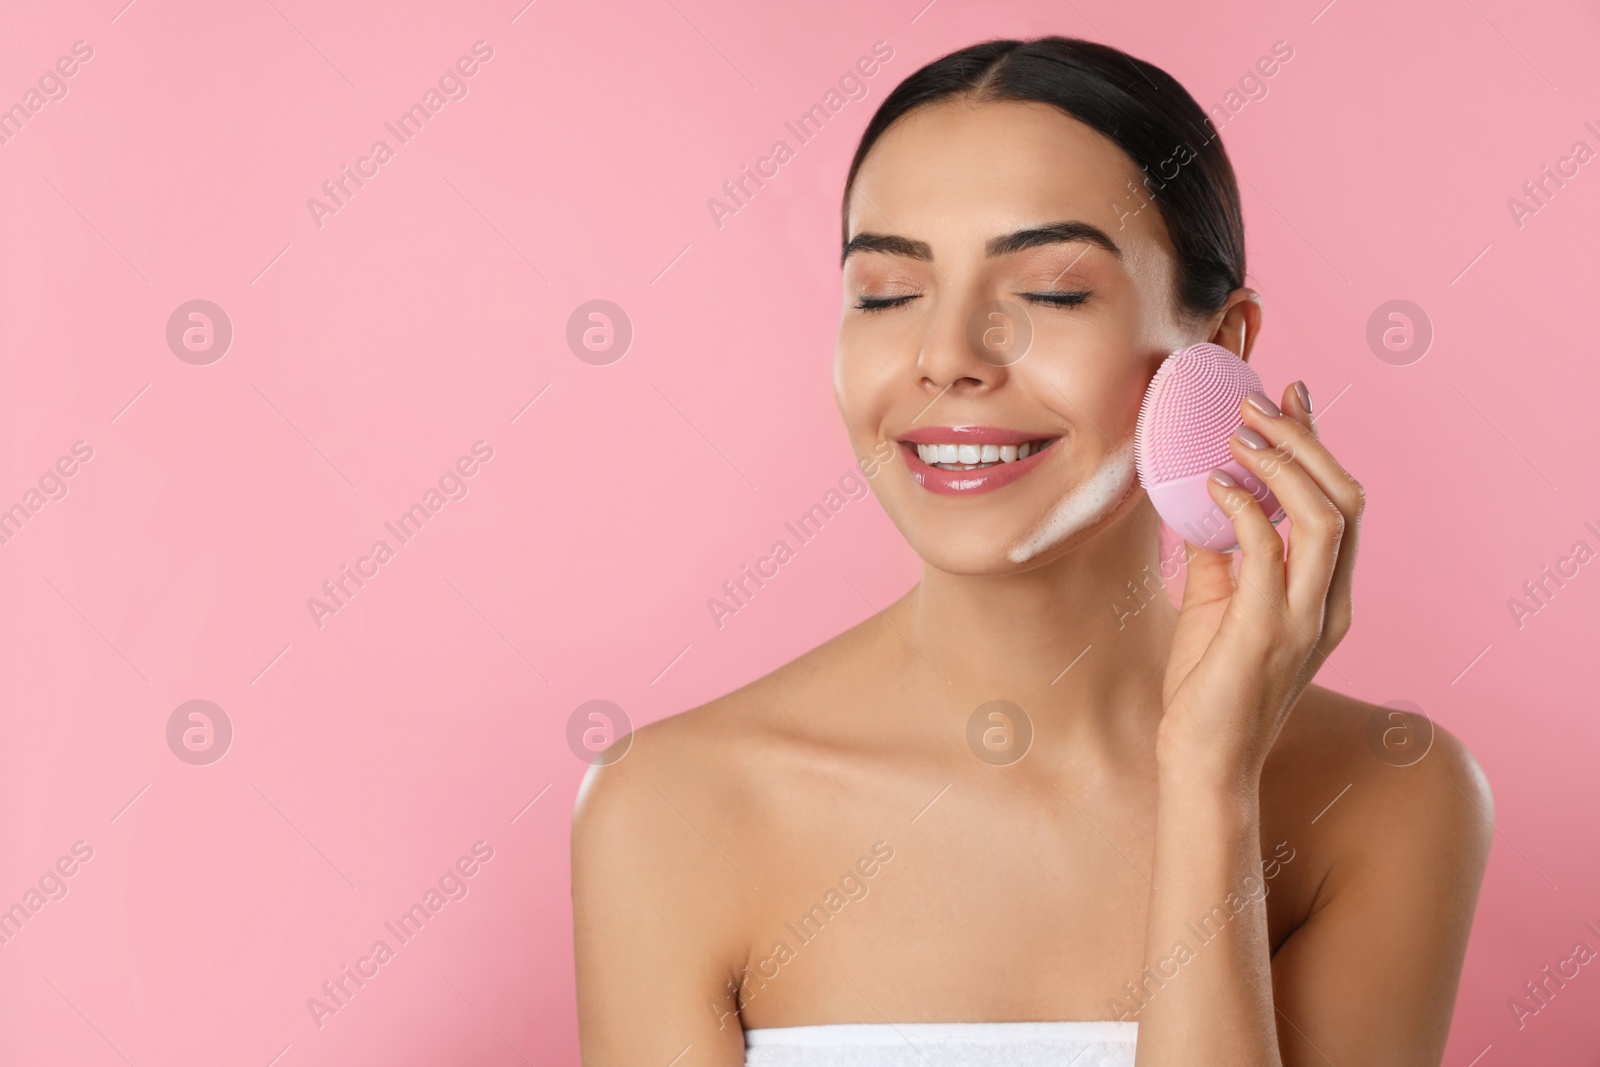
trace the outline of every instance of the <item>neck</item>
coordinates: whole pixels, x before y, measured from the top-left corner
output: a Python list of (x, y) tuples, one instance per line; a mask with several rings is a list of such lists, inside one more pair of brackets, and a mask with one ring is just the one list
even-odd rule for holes
[(1027, 571), (997, 576), (954, 575), (925, 565), (922, 581), (896, 607), (896, 627), (948, 683), (953, 703), (968, 710), (994, 698), (1013, 701), (1055, 740), (1113, 746), (1134, 738), (1146, 739), (1160, 720), (1163, 683), (1177, 612), (1167, 597), (1182, 591), (1174, 582), (1182, 546), (1162, 560), (1159, 519), (1146, 499), (1072, 550)]

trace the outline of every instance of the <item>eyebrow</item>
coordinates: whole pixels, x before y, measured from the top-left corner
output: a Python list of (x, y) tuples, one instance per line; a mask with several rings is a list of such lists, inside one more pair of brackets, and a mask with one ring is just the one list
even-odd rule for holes
[[(986, 256), (994, 257), (1057, 243), (1086, 242), (1098, 246), (1121, 260), (1123, 251), (1101, 228), (1080, 220), (1065, 220), (1037, 227), (1031, 227), (990, 239), (985, 246)], [(933, 258), (932, 248), (927, 242), (895, 235), (862, 232), (843, 246), (841, 265), (855, 252), (877, 252), (931, 262)]]

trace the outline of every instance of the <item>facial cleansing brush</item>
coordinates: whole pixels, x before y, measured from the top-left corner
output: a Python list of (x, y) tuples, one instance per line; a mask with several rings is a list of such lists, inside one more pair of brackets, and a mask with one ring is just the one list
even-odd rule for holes
[(1240, 423), (1239, 405), (1250, 392), (1263, 390), (1261, 379), (1247, 363), (1219, 344), (1199, 343), (1172, 354), (1164, 361), (1149, 384), (1139, 413), (1134, 442), (1135, 462), (1138, 478), (1164, 522), (1189, 542), (1211, 551), (1233, 551), (1239, 543), (1228, 515), (1210, 497), (1206, 485), (1211, 469), (1225, 470), (1258, 501), (1274, 525), (1284, 518), (1284, 510), (1264, 482), (1234, 459), (1227, 442)]

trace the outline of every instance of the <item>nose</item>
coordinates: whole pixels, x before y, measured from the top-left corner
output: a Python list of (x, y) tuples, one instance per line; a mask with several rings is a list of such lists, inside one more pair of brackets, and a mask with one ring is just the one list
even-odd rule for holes
[(950, 313), (940, 310), (935, 316), (919, 353), (916, 368), (924, 389), (940, 393), (947, 391), (969, 394), (991, 391), (1005, 382), (1010, 366), (1023, 356), (1031, 342), (1032, 328), (1025, 309), (1011, 300), (986, 299), (952, 304)]

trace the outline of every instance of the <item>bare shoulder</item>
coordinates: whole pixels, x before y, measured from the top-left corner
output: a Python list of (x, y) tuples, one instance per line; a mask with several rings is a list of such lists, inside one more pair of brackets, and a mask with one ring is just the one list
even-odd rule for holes
[(1409, 806), (1454, 800), (1479, 810), (1483, 819), (1492, 817), (1492, 794), (1481, 767), (1463, 742), (1415, 705), (1380, 706), (1315, 685), (1308, 687), (1291, 714), (1269, 760), (1266, 774), (1273, 776), (1281, 792), (1293, 795), (1295, 782), (1306, 787), (1349, 786), (1349, 800), (1359, 791), (1384, 802), (1406, 799)]
[(709, 703), (641, 727), (615, 741), (606, 755), (591, 765), (580, 786), (574, 807), (572, 841), (575, 862), (613, 864), (612, 853), (625, 852), (638, 858), (641, 869), (655, 870), (657, 884), (679, 867), (673, 853), (686, 843), (673, 822), (702, 827), (705, 817), (721, 822), (728, 810), (738, 808), (741, 790), (750, 784), (742, 770), (749, 765), (748, 751), (756, 746), (771, 715), (759, 681)]
[(1263, 772), (1263, 820), (1273, 834), (1311, 844), (1320, 869), (1316, 906), (1322, 905), (1339, 886), (1387, 866), (1392, 874), (1408, 868), (1428, 877), (1455, 878), (1471, 884), (1474, 895), (1486, 859), (1493, 828), (1493, 797), (1487, 778), (1468, 747), (1420, 708), (1377, 705), (1310, 685), (1292, 712)]
[(748, 879), (740, 876), (741, 855), (755, 860), (773, 820), (798, 807), (791, 792), (807, 778), (807, 769), (827, 762), (826, 751), (837, 743), (818, 710), (840, 706), (852, 663), (867, 655), (877, 638), (868, 622), (839, 635), (768, 674), (720, 698), (637, 729), (612, 747), (627, 745), (621, 759), (592, 765), (581, 784), (574, 810), (572, 842), (576, 877), (578, 864), (616, 866), (615, 854), (626, 853), (639, 870), (653, 870), (655, 882), (678, 875), (692, 884), (690, 895), (718, 887), (733, 893)]
[(662, 790), (663, 781), (710, 800), (726, 803), (742, 799), (740, 791), (768, 786), (772, 781), (770, 760), (785, 752), (826, 743), (819, 716), (809, 713), (813, 708), (835, 706), (845, 687), (850, 663), (869, 653), (866, 646), (876, 639), (867, 622), (837, 636), (767, 674), (719, 698), (639, 728), (612, 747), (626, 747), (622, 758), (591, 766), (579, 791), (574, 818), (576, 824), (602, 823)]

